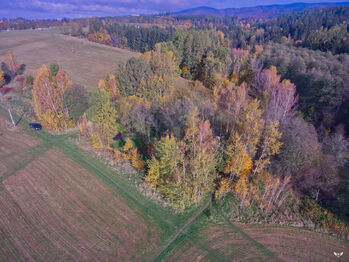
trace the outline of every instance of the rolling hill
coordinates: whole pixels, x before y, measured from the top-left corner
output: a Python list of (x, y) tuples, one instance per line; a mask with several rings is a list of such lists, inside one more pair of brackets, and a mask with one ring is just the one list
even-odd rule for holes
[(318, 9), (322, 8), (331, 7), (339, 5), (349, 5), (349, 2), (339, 2), (335, 3), (296, 3), (284, 5), (273, 5), (249, 7), (237, 8), (217, 9), (205, 6), (198, 7), (179, 11), (171, 14), (176, 16), (189, 15), (204, 15), (221, 16), (219, 17), (228, 16), (236, 16), (240, 18), (246, 18), (250, 17), (259, 18), (274, 18), (280, 15), (293, 12), (300, 12), (306, 10)]
[(12, 51), (15, 55), (20, 63), (26, 65), (24, 75), (32, 74), (43, 64), (49, 65), (56, 62), (68, 74), (71, 81), (84, 86), (89, 89), (97, 87), (99, 80), (104, 78), (108, 73), (113, 72), (121, 61), (125, 62), (130, 58), (138, 54), (125, 50), (104, 45), (77, 38), (67, 36), (60, 34), (56, 27), (49, 30), (19, 30), (7, 32), (6, 31), (0, 32), (0, 58), (8, 51)]

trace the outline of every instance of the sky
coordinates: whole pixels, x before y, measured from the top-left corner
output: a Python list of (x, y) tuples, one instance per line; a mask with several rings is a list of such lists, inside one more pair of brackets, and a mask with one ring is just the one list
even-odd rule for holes
[(294, 1), (290, 0), (220, 0), (213, 1), (203, 0), (114, 0), (0, 0), (0, 17), (13, 18), (18, 17), (22, 17), (31, 19), (36, 18), (42, 19), (47, 18), (55, 18), (72, 17), (70, 18), (97, 16), (120, 16), (129, 15), (152, 14), (181, 10), (201, 6), (207, 6), (220, 9), (225, 8), (236, 8), (260, 5), (283, 4), (298, 2), (316, 3), (323, 2), (343, 2), (343, 0), (303, 0)]

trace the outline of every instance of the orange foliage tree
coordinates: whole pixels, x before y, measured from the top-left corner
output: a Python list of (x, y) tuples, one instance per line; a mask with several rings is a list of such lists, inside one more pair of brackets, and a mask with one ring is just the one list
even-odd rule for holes
[(126, 155), (124, 157), (130, 160), (132, 166), (139, 170), (144, 170), (144, 168), (146, 164), (143, 160), (138, 152), (137, 148), (134, 147), (132, 143), (131, 139), (127, 138), (124, 146), (123, 149)]
[(2, 87), (5, 83), (6, 81), (4, 77), (4, 72), (0, 71), (0, 87)]
[(109, 34), (101, 27), (99, 30), (99, 31), (92, 33), (88, 35), (88, 39), (91, 41), (104, 44), (110, 44), (111, 42), (111, 38)]

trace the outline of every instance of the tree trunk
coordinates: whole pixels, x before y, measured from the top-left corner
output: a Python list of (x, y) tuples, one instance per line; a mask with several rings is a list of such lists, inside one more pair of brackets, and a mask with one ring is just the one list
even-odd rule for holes
[(269, 139), (267, 143), (266, 143), (260, 156), (256, 167), (254, 171), (253, 176), (254, 176), (258, 168), (262, 157), (266, 149), (269, 142)]
[(318, 189), (316, 195), (316, 201), (318, 201), (318, 200), (320, 189)]
[(9, 107), (8, 110), (13, 126), (14, 127), (15, 127), (15, 123), (12, 115), (11, 110)]
[(52, 107), (57, 116), (58, 118), (59, 116), (59, 114), (54, 104), (49, 88), (46, 82), (44, 82), (46, 88), (50, 101)]

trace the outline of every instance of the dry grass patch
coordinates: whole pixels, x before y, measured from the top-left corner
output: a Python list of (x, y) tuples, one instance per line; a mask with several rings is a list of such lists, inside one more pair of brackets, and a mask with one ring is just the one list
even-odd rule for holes
[(6, 257), (6, 261), (16, 261), (18, 257), (29, 260), (42, 261), (116, 261), (141, 261), (145, 255), (156, 249), (159, 240), (157, 231), (154, 227), (150, 218), (142, 216), (137, 210), (132, 210), (124, 203), (122, 198), (108, 185), (56, 150), (50, 150), (43, 156), (32, 162), (27, 166), (5, 180), (0, 190), (0, 227), (4, 233), (0, 235), (0, 243), (6, 243), (0, 250), (0, 257)]
[(26, 69), (25, 74), (31, 74), (43, 64), (58, 63), (62, 69), (66, 71), (72, 81), (90, 88), (96, 88), (99, 80), (105, 78), (107, 73), (115, 71), (117, 64), (122, 61), (125, 61), (131, 57), (136, 55), (136, 53), (121, 49), (107, 46), (79, 39), (58, 34), (58, 30), (35, 31), (27, 30), (22, 31), (0, 32), (0, 58), (9, 50), (14, 53), (20, 62), (26, 65)]

